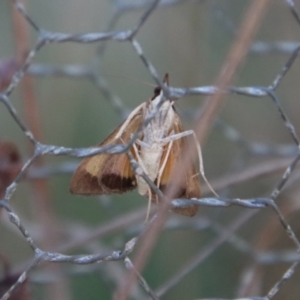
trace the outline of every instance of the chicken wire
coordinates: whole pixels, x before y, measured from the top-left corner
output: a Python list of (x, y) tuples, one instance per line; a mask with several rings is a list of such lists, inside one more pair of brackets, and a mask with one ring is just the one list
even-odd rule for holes
[[(29, 51), (23, 51), (20, 59), (3, 61), (1, 66), (2, 108), (22, 131), (33, 147), (33, 153), (21, 166), (18, 151), (13, 144), (2, 143), (1, 178), (4, 191), (0, 202), (2, 225), (8, 228), (9, 235), (16, 234), (5, 217), (14, 225), (32, 250), (31, 257), (19, 263), (8, 262), (3, 252), (3, 279), (1, 283), (1, 299), (30, 299), (23, 286), (33, 284), (39, 281), (52, 287), (47, 298), (73, 299), (68, 290), (66, 280), (78, 274), (97, 274), (100, 280), (113, 282), (114, 287), (109, 298), (120, 299), (174, 299), (174, 294), (169, 298), (168, 293), (182, 283), (189, 274), (209, 260), (213, 254), (227, 243), (246, 260), (238, 277), (240, 281), (230, 288), (232, 297), (224, 296), (218, 292), (218, 281), (214, 281), (214, 271), (208, 276), (215, 286), (215, 293), (210, 298), (199, 296), (187, 296), (183, 299), (283, 299), (298, 299), (293, 285), (297, 286), (297, 273), (300, 245), (297, 235), (297, 222), (289, 217), (298, 210), (297, 199), (299, 140), (293, 123), (283, 107), (279, 90), (285, 80), (294, 80), (295, 74), (288, 76), (298, 57), (300, 47), (297, 41), (255, 41), (254, 37), (265, 17), (266, 12), (270, 12), (275, 4), (270, 1), (249, 1), (239, 25), (235, 25), (217, 1), (115, 1), (111, 4), (114, 9), (105, 31), (69, 34), (60, 32), (51, 32), (43, 27), (42, 20), (36, 21), (21, 2), (14, 1), (15, 24), (17, 29), (15, 33), (17, 46), (22, 45), (22, 31), (24, 26), (38, 34)], [(144, 224), (146, 205), (139, 209), (113, 215), (112, 219), (91, 228), (76, 222), (67, 222), (58, 231), (55, 216), (48, 198), (44, 180), (63, 174), (72, 174), (77, 164), (66, 160), (71, 157), (84, 157), (102, 153), (111, 153), (115, 154), (127, 152), (138, 137), (138, 132), (134, 134), (129, 144), (90, 148), (74, 148), (40, 142), (42, 134), (30, 92), (32, 82), (26, 82), (27, 74), (39, 77), (67, 77), (71, 79), (86, 79), (94, 84), (106, 98), (121, 120), (128, 116), (130, 109), (110, 85), (98, 64), (56, 66), (35, 61), (38, 54), (51, 44), (70, 43), (87, 45), (91, 43), (99, 44), (94, 60), (104, 62), (107, 52), (107, 41), (113, 41), (129, 43), (156, 85), (163, 87), (165, 98), (178, 98), (179, 103), (184, 96), (207, 95), (206, 100), (199, 114), (187, 109), (183, 114), (196, 120), (195, 130), (201, 143), (208, 132), (208, 128), (214, 125), (224, 140), (229, 141), (237, 148), (242, 149), (240, 157), (233, 160), (232, 166), (222, 176), (218, 176), (218, 169), (214, 173), (219, 179), (210, 181), (221, 197), (203, 197), (197, 200), (177, 199), (172, 201), (173, 207), (184, 207), (191, 204), (200, 206), (205, 213), (192, 219), (167, 217), (168, 205), (167, 201), (149, 222)], [(181, 10), (190, 3), (203, 9), (207, 3), (214, 5), (210, 12), (232, 36), (232, 46), (218, 76), (213, 85), (201, 85), (191, 88), (165, 87), (155, 65), (144, 51), (137, 36), (158, 11), (167, 10), (177, 4)], [(292, 138), (292, 143), (269, 145), (268, 135), (260, 142), (253, 142), (227, 121), (217, 117), (225, 99), (235, 95), (252, 98), (269, 98), (279, 114), (282, 126)], [(143, 271), (145, 265), (161, 231), (179, 231), (184, 229), (190, 231), (211, 231), (216, 235), (203, 245), (178, 269), (174, 268), (171, 275), (156, 287), (152, 287)], [(254, 55), (269, 55), (284, 54), (284, 62), (268, 85), (232, 86), (231, 82), (246, 57)], [(14, 196), (26, 178), (33, 184), (32, 194), (22, 195), (25, 202), (27, 198), (37, 198), (34, 204), (38, 216), (35, 225), (23, 220), (21, 212), (14, 208)], [(230, 193), (230, 187), (242, 185), (253, 179), (258, 186), (261, 177), (270, 177), (270, 193), (253, 193), (253, 197), (246, 198), (230, 197), (237, 192)], [(286, 236), (292, 241), (288, 248), (280, 251), (268, 244), (267, 237), (280, 233), (276, 222), (281, 224)], [(262, 236), (262, 241), (247, 240), (236, 232), (243, 226), (251, 226), (258, 213), (266, 215), (263, 223), (255, 224), (257, 239)], [(113, 30), (125, 13), (143, 11), (139, 21), (132, 29)], [(221, 216), (206, 214), (205, 206), (212, 207), (207, 210), (235, 207), (240, 208), (234, 218), (228, 214), (229, 221), (223, 225)], [(288, 14), (299, 27), (300, 18), (294, 1), (279, 1), (283, 14)], [(23, 84), (23, 98), (31, 98), (25, 102), (24, 110), (29, 109), (28, 115), (23, 117), (12, 99), (16, 89)], [(269, 265), (279, 266), (283, 263), (287, 264), (272, 283), (263, 277), (262, 269)], [(123, 236), (121, 248), (102, 242), (98, 244), (95, 240), (112, 235), (119, 231)], [(128, 273), (121, 268), (112, 267), (105, 272), (101, 271), (101, 264), (112, 261), (122, 261)], [(63, 156), (65, 160), (53, 166), (40, 160), (46, 156)], [(69, 263), (71, 267), (65, 271), (50, 263)], [(87, 250), (88, 254), (65, 254), (78, 248)], [(109, 202), (114, 200), (103, 198), (102, 208), (110, 210)], [(282, 195), (293, 199), (279, 206), (279, 200)], [(254, 166), (247, 166), (247, 162), (255, 157), (260, 162)], [(3, 161), (6, 154), (14, 154), (15, 160)], [(155, 114), (156, 109), (146, 119), (143, 125), (147, 124)], [(77, 269), (75, 265), (90, 265), (88, 269)], [(167, 268), (162, 260), (157, 258), (161, 269)], [(137, 280), (141, 289), (132, 289)], [(289, 288), (284, 292), (285, 282), (290, 282)], [(208, 191), (203, 186), (201, 194), (206, 195)], [(41, 233), (30, 234), (37, 227)], [(44, 265), (46, 269), (39, 271), (39, 265)], [(68, 234), (68, 242), (61, 237)], [(269, 282), (268, 289), (261, 282)], [(134, 161), (132, 166), (136, 172), (137, 166)], [(296, 101), (292, 110), (298, 109)], [(14, 269), (10, 270), (9, 264), (14, 264)], [(3, 236), (0, 243), (7, 243)], [(24, 143), (22, 151), (29, 147)], [(221, 210), (221, 214), (225, 214), (227, 210)]]

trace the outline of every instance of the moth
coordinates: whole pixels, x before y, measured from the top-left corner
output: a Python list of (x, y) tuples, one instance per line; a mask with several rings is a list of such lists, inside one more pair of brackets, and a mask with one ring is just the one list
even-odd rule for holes
[[(193, 130), (184, 131), (181, 120), (174, 107), (174, 100), (168, 99), (163, 102), (154, 118), (143, 129), (140, 136), (129, 150), (145, 173), (163, 193), (172, 185), (172, 179), (175, 171), (179, 171), (178, 165), (182, 160), (187, 144), (186, 136), (193, 135), (196, 140)], [(70, 189), (71, 193), (83, 195), (97, 195), (118, 193), (119, 194), (137, 188), (139, 194), (148, 197), (149, 201), (157, 202), (158, 198), (148, 185), (143, 178), (135, 174), (132, 170), (128, 156), (124, 153), (120, 154), (98, 154), (94, 156), (85, 158), (78, 166), (71, 180)], [(100, 144), (100, 147), (113, 144), (127, 144), (133, 135), (142, 125), (145, 119), (162, 100), (163, 92), (161, 88), (156, 88), (152, 98), (138, 106), (119, 127)], [(180, 181), (176, 187), (177, 192), (173, 198), (200, 198), (200, 186), (197, 172), (192, 162), (190, 163), (180, 175)], [(194, 216), (199, 208), (195, 205), (184, 208), (176, 208), (174, 212), (189, 216)], [(201, 163), (202, 160), (200, 152), (199, 158), (200, 162), (201, 174), (207, 183)], [(168, 74), (165, 74), (164, 83), (168, 85)], [(197, 149), (201, 151), (198, 144)]]

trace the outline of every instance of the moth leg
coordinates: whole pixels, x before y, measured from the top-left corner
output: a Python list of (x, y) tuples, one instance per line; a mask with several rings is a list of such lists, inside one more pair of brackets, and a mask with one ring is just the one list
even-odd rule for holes
[(169, 142), (191, 135), (193, 136), (197, 151), (198, 155), (199, 163), (199, 167), (201, 175), (203, 179), (213, 194), (217, 197), (219, 197), (219, 195), (215, 192), (213, 188), (208, 181), (205, 175), (203, 162), (203, 158), (200, 144), (198, 140), (194, 131), (192, 130), (188, 130), (177, 134), (174, 134), (163, 139), (161, 140), (164, 142)]
[[(150, 145), (146, 143), (139, 139), (135, 139), (137, 140), (133, 143), (135, 143), (141, 146), (142, 147), (146, 148), (150, 148)], [(134, 135), (135, 134), (131, 134), (131, 139)]]
[(139, 154), (138, 148), (137, 147), (135, 142), (133, 145), (133, 146), (135, 154), (136, 154), (137, 160), (139, 164), (143, 171), (147, 174), (145, 167)]
[(157, 180), (157, 187), (161, 186), (160, 185), (161, 177), (166, 165), (167, 161), (169, 157), (170, 152), (173, 145), (173, 141), (171, 141), (171, 143), (170, 141), (167, 149), (167, 153), (161, 166), (158, 173)]
[(146, 223), (148, 221), (150, 214), (151, 205), (152, 195), (151, 189), (149, 187), (148, 192), (148, 203), (146, 217), (144, 222)]
[[(148, 185), (148, 203), (146, 216), (145, 220), (145, 224), (148, 221), (150, 213), (151, 206), (152, 192), (150, 187)], [(144, 172), (146, 175), (147, 173), (145, 167), (143, 164), (137, 148), (136, 143), (134, 143), (133, 146), (138, 162), (140, 166)]]
[(134, 142), (137, 144), (141, 146), (142, 147), (146, 148), (150, 148), (150, 145), (138, 139)]

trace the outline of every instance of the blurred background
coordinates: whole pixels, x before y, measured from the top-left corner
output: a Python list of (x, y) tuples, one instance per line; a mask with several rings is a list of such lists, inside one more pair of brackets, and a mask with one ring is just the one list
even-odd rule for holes
[[(90, 147), (98, 144), (112, 132), (132, 109), (152, 96), (155, 84), (148, 71), (130, 43), (111, 40), (99, 43), (53, 43), (40, 48), (29, 69), (31, 90), (28, 102), (24, 97), (24, 77), (9, 98), (21, 119), (42, 143), (68, 147)], [(292, 262), (284, 262), (279, 258), (258, 263), (254, 254), (295, 254), (297, 249), (281, 225), (277, 215), (270, 209), (262, 209), (246, 221), (241, 221), (235, 231), (224, 237), (232, 224), (246, 217), (250, 210), (242, 207), (218, 208), (202, 207), (193, 219), (171, 213), (142, 274), (152, 289), (161, 292), (161, 299), (190, 299), (262, 296), (281, 278)], [(135, 191), (126, 194), (97, 197), (74, 196), (69, 193), (70, 176), (80, 160), (67, 156), (44, 156), (30, 170), (18, 186), (10, 204), (41, 250), (73, 254), (101, 253), (123, 249), (126, 242), (143, 228), (148, 202)], [(228, 94), (218, 118), (202, 146), (206, 176), (221, 195), (230, 198), (268, 197), (284, 174), (285, 169), (297, 154), (297, 147), (270, 97), (251, 97)], [(167, 71), (170, 75), (170, 84), (175, 87), (194, 87), (214, 84), (251, 1), (225, 0), (189, 1), (185, 0), (159, 6), (140, 29), (136, 37), (144, 52), (162, 78)], [(39, 27), (49, 31), (73, 34), (125, 30), (135, 28), (150, 1), (103, 1), (87, 0), (43, 1), (29, 0), (24, 3), (27, 12)], [(80, 266), (73, 264), (41, 264), (32, 271), (26, 284), (27, 294), (20, 294), (18, 299), (112, 299), (114, 291), (126, 273), (125, 264), (121, 261)], [(299, 44), (300, 28), (285, 1), (275, 0), (270, 4), (250, 50), (243, 64), (236, 74), (232, 86), (270, 86)], [(0, 72), (3, 87), (7, 86), (4, 79), (19, 68), (17, 59), (20, 55), (20, 31), (27, 37), (27, 51), (34, 47), (38, 35), (14, 8), (12, 1), (0, 1)], [(9, 222), (6, 212), (0, 211), (0, 251), (2, 259), (0, 295), (10, 284), (5, 281), (9, 272), (15, 279), (34, 257), (34, 253), (16, 227)], [(299, 125), (300, 68), (297, 59), (276, 90), (283, 109), (296, 129)], [(0, 115), (0, 142), (10, 142), (19, 155), (16, 161), (22, 165), (33, 154), (31, 145), (6, 108), (1, 102)], [(296, 234), (300, 235), (299, 208), (299, 170), (296, 169), (276, 199), (278, 206)], [(178, 100), (176, 108), (187, 129), (193, 128), (194, 121), (201, 111), (206, 96), (189, 96)], [(299, 269), (273, 299), (299, 299)], [(169, 280), (190, 264), (194, 267), (172, 287), (164, 289)], [(146, 293), (139, 287), (133, 291), (132, 299), (148, 299)], [(91, 70), (97, 74), (97, 81), (81, 74), (85, 70)], [(95, 231), (101, 232), (85, 242), (81, 241)], [(124, 226), (116, 226), (118, 220), (124, 220)], [(71, 76), (64, 75), (71, 65)], [(56, 72), (49, 74), (50, 68), (54, 68)], [(76, 246), (68, 246), (73, 241)]]

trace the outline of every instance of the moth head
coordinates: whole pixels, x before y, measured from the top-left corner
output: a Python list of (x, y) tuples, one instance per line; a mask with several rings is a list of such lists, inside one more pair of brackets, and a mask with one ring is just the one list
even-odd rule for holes
[[(152, 101), (159, 96), (162, 96), (162, 88), (158, 86), (158, 88), (157, 86), (154, 90), (154, 94), (152, 98), (151, 97), (151, 101)], [(169, 86), (169, 76), (167, 72), (164, 77), (163, 82), (164, 85)]]
[[(149, 106), (155, 107), (161, 100), (162, 96), (163, 96), (163, 92), (162, 88), (158, 86), (154, 90), (154, 94), (150, 100)], [(169, 84), (169, 77), (168, 73), (166, 73), (163, 80), (163, 84), (167, 86), (168, 88)], [(171, 98), (173, 99), (168, 99), (169, 103), (173, 104), (172, 105), (172, 107), (176, 99), (175, 99)]]
[(154, 94), (151, 99), (151, 101), (153, 101), (157, 98), (159, 97), (160, 98), (162, 96), (163, 92), (161, 88), (162, 87), (156, 87), (154, 90)]
[[(162, 90), (160, 86), (159, 86), (155, 88), (154, 91), (154, 96), (150, 99), (153, 100), (161, 94), (162, 94)], [(168, 87), (169, 85), (169, 77), (168, 73), (166, 73), (163, 80), (163, 84)]]

